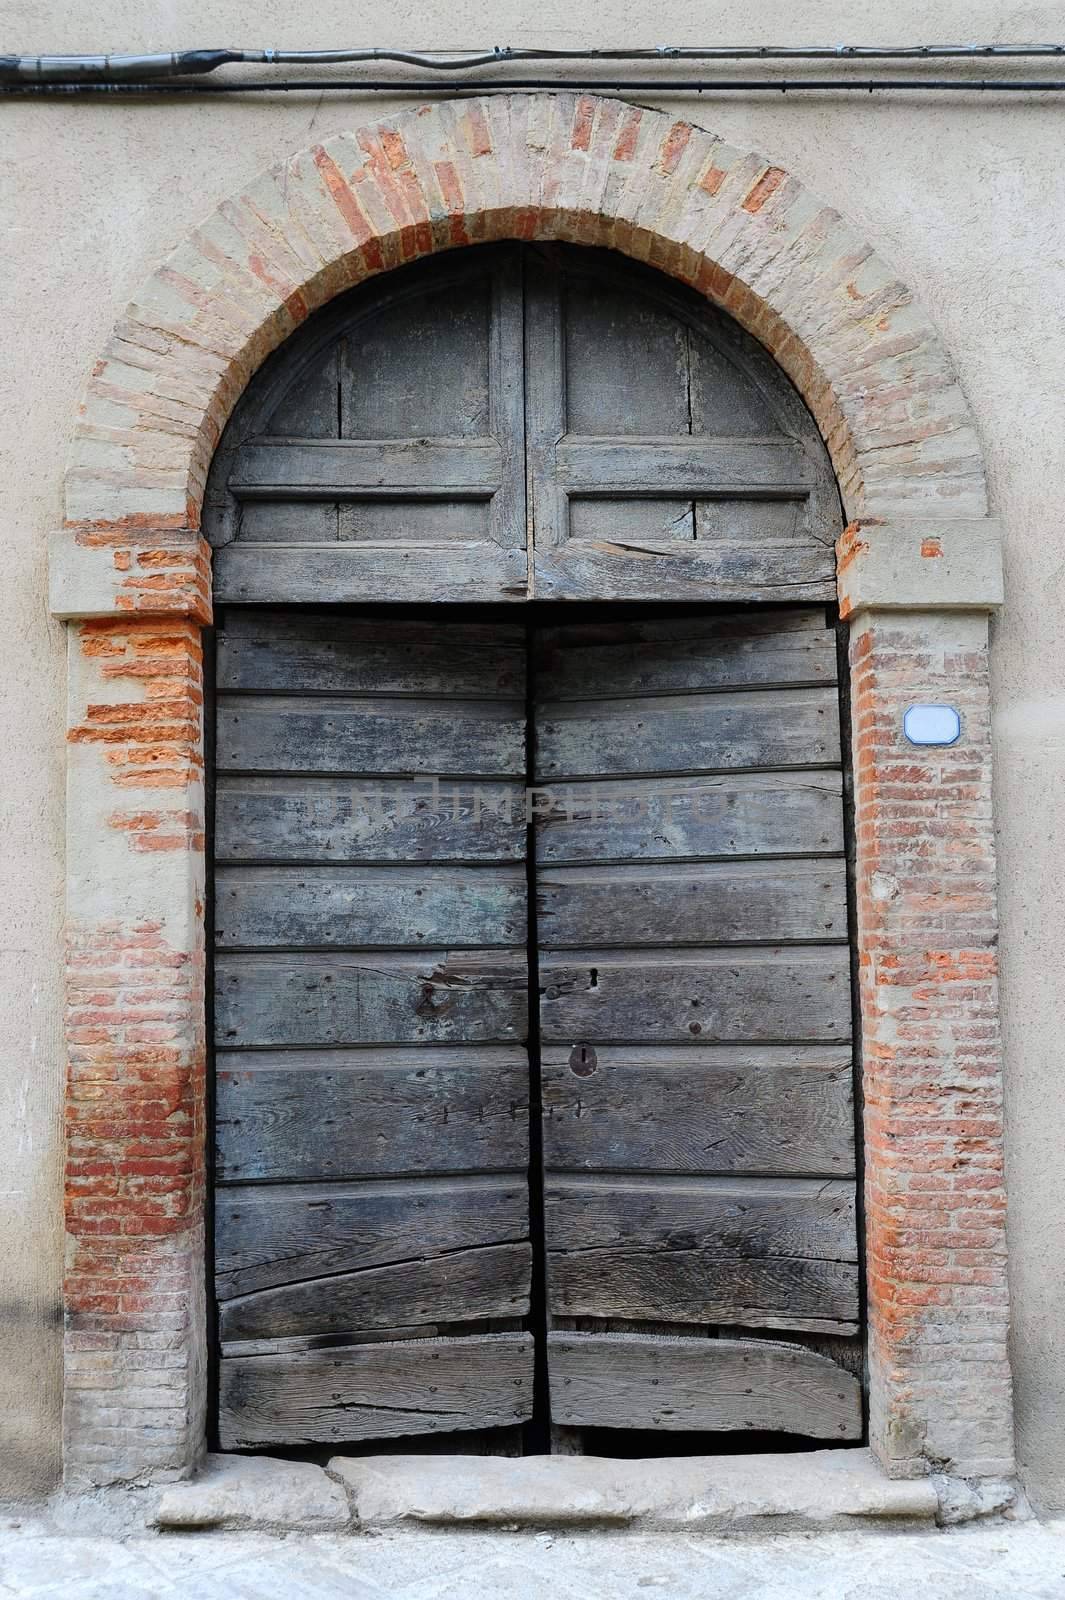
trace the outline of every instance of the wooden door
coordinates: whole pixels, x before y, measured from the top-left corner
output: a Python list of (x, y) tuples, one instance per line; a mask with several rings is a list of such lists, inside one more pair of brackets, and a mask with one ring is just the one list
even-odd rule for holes
[(772, 1429), (841, 1440), (861, 1435), (859, 1380), (824, 1352), (859, 1334), (849, 960), (835, 635), (820, 609), (720, 618), (699, 617), (560, 627), (540, 634), (536, 650), (534, 771), (540, 797), (536, 857), (549, 1373), (551, 1418), (561, 1425), (673, 1430)]
[[(830, 602), (840, 513), (829, 461), (812, 419), (764, 350), (696, 295), (637, 265), (580, 248), (504, 245), (459, 252), (369, 282), (320, 313), (268, 360), (235, 408), (210, 471), (204, 508), (221, 618), (217, 654), (215, 854), (216, 1266), (221, 1444), (229, 1449), (511, 1428), (534, 1412), (533, 1342), (548, 1350), (551, 1417), (564, 1428), (769, 1429), (848, 1439), (858, 1435), (858, 1282), (838, 695)], [(599, 602), (618, 621), (544, 622), (543, 605)], [(526, 985), (538, 968), (541, 1050), (529, 1079)], [(435, 624), (395, 608), (438, 601), (491, 602)], [(541, 1112), (543, 1161), (529, 1185), (529, 1101)], [(529, 869), (525, 784), (555, 791), (536, 798), (535, 861)], [(684, 601), (687, 611), (639, 617), (617, 602)], [(525, 888), (530, 869), (537, 889), (531, 949)]]
[(524, 1330), (530, 1294), (525, 826), (525, 642), (521, 628), (419, 624), (241, 610), (224, 619), (217, 650), (215, 854), (215, 1276), (220, 1338), (220, 1439), (224, 1449), (510, 1426), (532, 1415), (532, 1337)]

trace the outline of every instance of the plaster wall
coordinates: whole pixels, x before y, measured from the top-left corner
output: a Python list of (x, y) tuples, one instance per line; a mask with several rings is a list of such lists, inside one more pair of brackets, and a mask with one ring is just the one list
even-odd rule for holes
[[(1005, 521), (1006, 603), (992, 631), (1001, 889), (1011, 1263), (1019, 1456), (1031, 1495), (1046, 1509), (1065, 1507), (1065, 1343), (1059, 1332), (1065, 1296), (1065, 1093), (1059, 1068), (1065, 995), (1058, 954), (1065, 944), (1065, 853), (1053, 844), (1065, 831), (1065, 666), (1060, 616), (1065, 560), (1057, 554), (1065, 445), (1059, 375), (1065, 367), (1065, 180), (1059, 159), (1061, 102), (969, 96), (645, 97), (788, 169), (853, 223), (920, 296), (953, 359), (981, 430), (994, 509)], [(58, 1476), (60, 1229), (60, 956), (63, 790), (63, 630), (46, 615), (45, 537), (61, 520), (61, 473), (83, 383), (115, 320), (146, 275), (218, 201), (285, 153), (410, 103), (396, 96), (304, 95), (240, 100), (4, 102), (0, 156), (0, 271), (5, 288), (0, 316), (0, 522), (7, 610), (0, 640), (0, 807), (6, 842), (0, 866), (0, 1334), (0, 1495), (44, 1492)], [(621, 0), (603, 0), (589, 21), (555, 0), (529, 13), (509, 0), (424, 0), (408, 18), (373, 0), (358, 13), (330, 0), (301, 17), (271, 0), (259, 7), (184, 3), (148, 8), (117, 0), (103, 17), (87, 0), (70, 0), (60, 18), (27, 0), (0, 2), (0, 33), (6, 49), (98, 52), (233, 43), (305, 48), (364, 43), (450, 48), (494, 42), (607, 45), (670, 42), (915, 42), (929, 35), (927, 8), (901, 0), (889, 12), (867, 3), (748, 7), (738, 33), (734, 7), (683, 0), (664, 16), (640, 16)], [(936, 10), (937, 40), (1058, 38), (1063, 8), (951, 1)]]

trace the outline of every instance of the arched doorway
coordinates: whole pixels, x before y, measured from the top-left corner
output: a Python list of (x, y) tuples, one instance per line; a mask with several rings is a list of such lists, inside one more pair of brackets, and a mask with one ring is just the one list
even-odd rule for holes
[[(848, 926), (836, 637), (828, 613), (839, 508), (824, 445), (789, 383), (747, 335), (672, 284), (597, 251), (508, 247), (471, 251), (345, 298), (273, 357), (236, 410), (208, 482), (206, 530), (216, 548), (215, 890), (216, 1278), (222, 1447), (295, 1446), (476, 1433), (487, 1449), (588, 1444), (600, 1450), (658, 1431), (665, 1450), (707, 1431), (845, 1441), (862, 1433)], [(433, 617), (396, 602), (454, 601)]]

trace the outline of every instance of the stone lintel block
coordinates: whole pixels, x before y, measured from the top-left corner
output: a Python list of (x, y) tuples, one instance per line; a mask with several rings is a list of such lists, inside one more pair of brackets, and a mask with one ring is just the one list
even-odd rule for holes
[(211, 620), (209, 548), (198, 532), (187, 529), (137, 527), (127, 530), (117, 528), (98, 531), (64, 528), (51, 536), (49, 544), (49, 603), (51, 614), (62, 620), (189, 617), (207, 625)]
[(935, 611), (940, 610), (995, 610), (1003, 603), (1003, 584), (1000, 521), (993, 517), (950, 519), (932, 512), (927, 516), (851, 522), (837, 543), (840, 616), (847, 618), (867, 610)]
[(634, 1461), (589, 1457), (548, 1456), (517, 1458), (422, 1456), (336, 1457), (329, 1464), (329, 1472), (348, 1486), (359, 1527), (408, 1523), (444, 1525), (636, 1525), (698, 1531), (854, 1526), (866, 1521), (929, 1522), (937, 1516), (939, 1500), (931, 1479), (890, 1480), (868, 1449), (840, 1449), (797, 1454), (675, 1458)]

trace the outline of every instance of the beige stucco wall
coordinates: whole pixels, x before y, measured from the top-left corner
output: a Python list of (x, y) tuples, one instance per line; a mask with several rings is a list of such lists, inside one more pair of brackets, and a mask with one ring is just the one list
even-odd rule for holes
[[(1014, 1341), (1020, 1460), (1038, 1504), (1065, 1507), (1065, 1160), (1065, 1088), (1059, 1063), (1065, 1038), (1065, 846), (1065, 655), (1060, 613), (1065, 587), (1058, 503), (1065, 462), (1061, 376), (1065, 363), (1065, 180), (1059, 156), (1063, 102), (965, 97), (660, 98), (656, 103), (768, 156), (845, 214), (922, 298), (956, 364), (983, 435), (994, 506), (1006, 523), (1007, 602), (994, 632)], [(59, 964), (63, 795), (63, 637), (45, 605), (45, 535), (59, 522), (61, 471), (81, 387), (108, 330), (144, 277), (212, 206), (282, 154), (398, 107), (400, 99), (310, 96), (230, 101), (4, 103), (0, 108), (0, 283), (0, 517), (6, 613), (0, 636), (0, 807), (6, 844), (0, 864), (0, 1496), (45, 1490), (58, 1473), (60, 1221), (59, 1110), (61, 1082)], [(508, 43), (917, 42), (932, 31), (928, 6), (852, 4), (734, 5), (684, 0), (668, 13), (602, 0), (590, 13), (545, 0), (532, 12), (510, 0), (425, 0), (405, 16), (378, 0), (358, 8), (326, 0), (301, 17), (288, 6), (174, 3), (154, 10), (121, 0), (106, 8), (73, 0), (58, 14), (21, 0), (0, 4), (4, 49), (92, 51), (225, 44), (309, 46), (387, 43), (429, 48)], [(953, 0), (934, 12), (934, 36), (943, 40), (1065, 37), (1064, 8)]]

